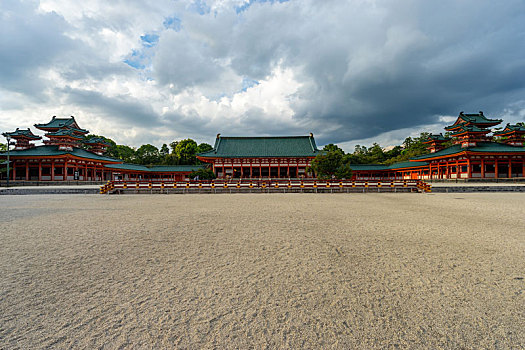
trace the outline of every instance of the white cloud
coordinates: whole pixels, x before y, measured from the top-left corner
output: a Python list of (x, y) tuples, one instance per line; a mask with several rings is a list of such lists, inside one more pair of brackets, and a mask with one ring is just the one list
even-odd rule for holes
[[(0, 3), (1, 30), (0, 47), (0, 121), (3, 131), (43, 122), (53, 115), (66, 116), (74, 114), (82, 126), (126, 144), (138, 146), (142, 143), (168, 143), (174, 139), (190, 137), (209, 142), (217, 132), (240, 135), (315, 133), (319, 144), (339, 142), (345, 145), (378, 141), (387, 145), (401, 141), (407, 136), (444, 125), (443, 115), (455, 116), (460, 110), (473, 111), (484, 110), (485, 114), (514, 122), (522, 120), (525, 108), (522, 97), (525, 90), (525, 47), (518, 44), (525, 29), (525, 5), (520, 2), (508, 2), (503, 6), (490, 1), (399, 2), (354, 0), (350, 1), (324, 1), (304, 0), (253, 2), (247, 0), (185, 1), (94, 1), (49, 0), (21, 2), (9, 0)], [(167, 19), (177, 24), (167, 27)]]

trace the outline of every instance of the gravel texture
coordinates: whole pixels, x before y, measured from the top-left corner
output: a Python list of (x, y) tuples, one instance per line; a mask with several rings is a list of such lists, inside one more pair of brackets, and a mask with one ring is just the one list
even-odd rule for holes
[(525, 349), (525, 193), (492, 193), (442, 194), (283, 194), (189, 195), (50, 195), (0, 196), (0, 349), (77, 348), (133, 349), (138, 348), (245, 348), (476, 349)]

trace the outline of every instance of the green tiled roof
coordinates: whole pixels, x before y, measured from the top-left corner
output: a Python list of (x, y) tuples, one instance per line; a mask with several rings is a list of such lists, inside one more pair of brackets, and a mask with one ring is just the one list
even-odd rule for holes
[(192, 172), (206, 167), (203, 165), (188, 165), (166, 166), (153, 166), (149, 167), (142, 165), (122, 163), (123, 164), (111, 164), (105, 165), (106, 168), (111, 169), (118, 170), (116, 169), (125, 170), (146, 172)]
[(6, 132), (2, 134), (2, 135), (6, 137), (8, 136), (12, 137), (23, 136), (36, 140), (41, 139), (41, 137), (33, 134), (29, 128), (27, 129), (21, 129), (17, 128), (14, 132)]
[[(121, 160), (116, 159), (108, 157), (98, 155), (94, 153), (78, 148), (74, 147), (72, 151), (63, 150), (59, 150), (57, 145), (47, 145), (43, 146), (39, 146), (23, 150), (18, 150), (10, 151), (10, 157), (38, 157), (67, 155), (68, 154), (78, 157), (83, 158), (111, 162), (121, 162)], [(0, 154), (2, 156), (7, 156), (6, 152)]]
[(105, 140), (102, 138), (96, 137), (94, 138), (86, 139), (83, 141), (84, 143), (89, 145), (94, 144), (102, 144), (108, 146), (110, 146), (110, 144)]
[(522, 126), (517, 124), (513, 125), (509, 124), (507, 124), (505, 128), (503, 130), (496, 132), (494, 132), (494, 136), (503, 136), (509, 133), (513, 132), (524, 133), (525, 131), (525, 127)]
[(251, 157), (255, 158), (268, 157), (315, 157), (320, 152), (317, 148), (313, 136), (294, 136), (272, 137), (225, 137), (219, 136), (216, 140), (214, 149), (210, 151), (198, 154), (198, 156), (204, 157), (221, 158), (240, 158)]
[(491, 153), (489, 152), (498, 153), (516, 153), (525, 154), (525, 147), (513, 146), (499, 143), (495, 142), (478, 142), (476, 147), (466, 147), (464, 148), (459, 145), (455, 145), (436, 152), (415, 157), (411, 158), (412, 160), (436, 158), (440, 157), (459, 153), (464, 151), (484, 153)]
[[(485, 117), (481, 111), (477, 114), (465, 114), (461, 111), (456, 122), (452, 125), (445, 127), (445, 130), (449, 130), (455, 128), (459, 125), (463, 123), (473, 124), (475, 125), (479, 124), (489, 126), (497, 125), (503, 121), (502, 119), (489, 119)], [(464, 122), (457, 122), (461, 119)]]
[(465, 132), (489, 132), (491, 131), (483, 128), (480, 128), (474, 125), (461, 125), (457, 131), (449, 135), (454, 136), (459, 135)]
[(451, 139), (447, 137), (444, 137), (441, 133), (439, 134), (433, 134), (429, 135), (429, 137), (425, 142), (425, 143), (429, 143), (433, 141), (447, 141)]
[(74, 130), (70, 129), (61, 129), (55, 132), (50, 132), (45, 135), (48, 136), (68, 136), (73, 137), (79, 139), (83, 138), (82, 137), (74, 133)]
[(380, 170), (393, 170), (409, 168), (426, 166), (429, 164), (426, 162), (420, 162), (406, 161), (404, 162), (395, 163), (391, 165), (373, 164), (351, 164), (350, 167), (353, 170), (360, 171), (373, 170), (371, 171)]
[(79, 125), (76, 122), (74, 117), (72, 116), (69, 118), (56, 118), (56, 116), (53, 116), (51, 121), (47, 123), (43, 124), (35, 124), (33, 125), (37, 128), (63, 128), (68, 127), (74, 129), (83, 133), (88, 133), (88, 130), (77, 128), (74, 127)]

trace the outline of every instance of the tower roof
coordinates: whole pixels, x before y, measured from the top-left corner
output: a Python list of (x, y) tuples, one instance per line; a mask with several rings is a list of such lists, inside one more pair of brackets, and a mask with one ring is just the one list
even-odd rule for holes
[(10, 136), (8, 137), (15, 138), (25, 138), (34, 140), (38, 140), (42, 138), (38, 135), (34, 135), (29, 128), (27, 129), (21, 129), (17, 128), (15, 131), (11, 132), (6, 132), (2, 134), (5, 137)]
[(494, 132), (494, 136), (508, 136), (514, 134), (525, 134), (525, 127), (517, 124), (511, 125), (512, 124), (507, 124), (505, 128), (503, 130), (496, 132)]
[(466, 114), (461, 111), (455, 123), (449, 126), (445, 127), (445, 131), (446, 130), (450, 131), (458, 129), (462, 125), (474, 125), (478, 127), (489, 127), (494, 126), (502, 122), (502, 119), (490, 119), (485, 117), (482, 111), (478, 112), (480, 113), (474, 114)]
[(422, 143), (426, 143), (439, 142), (444, 142), (450, 140), (450, 138), (448, 137), (443, 136), (441, 132), (440, 134), (430, 134), (427, 140)]
[(452, 133), (449, 135), (454, 136), (459, 136), (463, 135), (467, 133), (481, 133), (485, 134), (490, 132), (491, 131), (484, 128), (480, 128), (474, 125), (466, 124), (462, 124)]
[(43, 124), (33, 124), (37, 128), (46, 131), (56, 131), (63, 128), (69, 128), (79, 133), (87, 134), (90, 131), (80, 128), (75, 120), (74, 116), (67, 118), (58, 118), (55, 116), (53, 116), (50, 122)]
[(59, 130), (54, 132), (50, 132), (46, 134), (46, 136), (50, 137), (68, 137), (78, 139), (82, 139), (82, 136), (79, 135), (75, 133), (75, 131), (71, 129), (61, 129)]
[(85, 139), (83, 142), (88, 145), (95, 145), (99, 144), (101, 145), (110, 146), (110, 144), (104, 139), (100, 137), (91, 137), (93, 138)]

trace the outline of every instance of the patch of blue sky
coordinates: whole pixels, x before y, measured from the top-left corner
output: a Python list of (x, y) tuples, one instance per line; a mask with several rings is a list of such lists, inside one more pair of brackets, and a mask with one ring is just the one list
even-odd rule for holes
[(163, 23), (164, 27), (167, 29), (171, 29), (177, 32), (181, 30), (181, 20), (178, 18), (174, 16), (170, 17), (166, 17)]
[(125, 59), (124, 58), (123, 62), (132, 67), (136, 69), (145, 69), (146, 66), (144, 60), (145, 62), (146, 57), (144, 56), (143, 52), (134, 49), (130, 55)]
[(209, 13), (211, 9), (210, 6), (207, 5), (205, 0), (195, 0), (188, 6), (188, 10), (196, 12), (201, 15), (207, 14)]
[(148, 47), (152, 47), (156, 45), (158, 43), (159, 39), (159, 35), (155, 34), (146, 34), (140, 37), (140, 38), (142, 42), (143, 46)]
[(252, 5), (255, 3), (269, 3), (273, 4), (277, 2), (280, 3), (288, 2), (290, 0), (250, 0), (246, 2), (243, 5), (235, 7), (235, 10), (237, 14), (238, 14), (246, 10)]
[(240, 90), (244, 92), (248, 89), (257, 85), (259, 85), (259, 82), (256, 80), (251, 79), (246, 77), (244, 77), (242, 81), (242, 90)]

